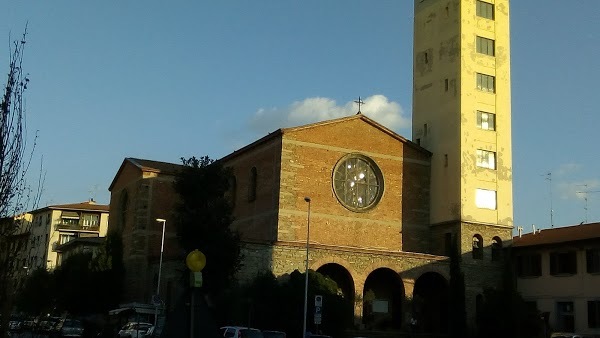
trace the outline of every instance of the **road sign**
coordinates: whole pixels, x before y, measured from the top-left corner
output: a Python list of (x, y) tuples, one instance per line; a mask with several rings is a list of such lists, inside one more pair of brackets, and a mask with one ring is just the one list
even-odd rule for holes
[(322, 316), (321, 318), (321, 313), (315, 313), (314, 318), (314, 324), (319, 325), (321, 324)]
[(322, 305), (322, 296), (320, 295), (315, 295), (315, 306), (317, 307), (321, 307)]
[(315, 314), (321, 314), (321, 307), (317, 306), (315, 308)]

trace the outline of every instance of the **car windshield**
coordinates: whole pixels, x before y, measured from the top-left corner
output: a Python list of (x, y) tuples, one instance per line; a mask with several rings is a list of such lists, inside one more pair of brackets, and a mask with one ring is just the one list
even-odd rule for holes
[(264, 338), (262, 332), (257, 330), (243, 329), (240, 330), (241, 336), (241, 338)]

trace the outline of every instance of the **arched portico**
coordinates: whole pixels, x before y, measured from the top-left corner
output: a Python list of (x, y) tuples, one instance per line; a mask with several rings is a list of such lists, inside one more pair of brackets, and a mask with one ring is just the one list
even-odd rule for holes
[(367, 329), (377, 330), (400, 329), (403, 321), (402, 306), (404, 295), (404, 285), (398, 273), (388, 268), (378, 268), (370, 273), (366, 279), (364, 284), (363, 295), (363, 323)]

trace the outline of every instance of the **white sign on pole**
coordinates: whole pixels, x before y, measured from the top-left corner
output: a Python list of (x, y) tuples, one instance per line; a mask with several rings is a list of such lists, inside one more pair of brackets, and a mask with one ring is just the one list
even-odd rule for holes
[(314, 324), (319, 325), (321, 324), (322, 316), (321, 318), (321, 313), (315, 313), (314, 318)]
[(318, 307), (322, 307), (322, 296), (320, 295), (315, 295), (315, 306)]

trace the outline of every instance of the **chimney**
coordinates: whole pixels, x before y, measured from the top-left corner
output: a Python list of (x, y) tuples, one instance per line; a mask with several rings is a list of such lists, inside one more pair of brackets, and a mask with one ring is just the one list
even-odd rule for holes
[(523, 228), (524, 227), (520, 226), (518, 228), (519, 239), (520, 238), (522, 237)]
[(536, 234), (536, 228), (534, 224), (532, 224), (532, 229), (533, 229), (532, 233), (535, 234)]

